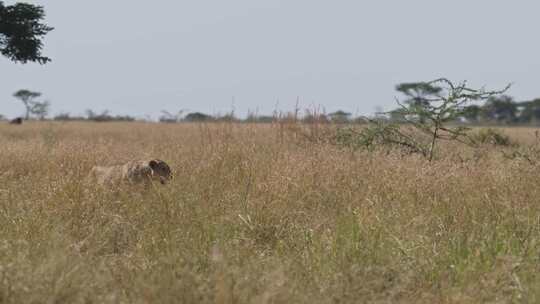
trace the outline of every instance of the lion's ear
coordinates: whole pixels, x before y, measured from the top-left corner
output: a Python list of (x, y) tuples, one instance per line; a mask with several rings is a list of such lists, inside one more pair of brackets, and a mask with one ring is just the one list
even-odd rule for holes
[(158, 166), (158, 161), (156, 160), (152, 160), (149, 162), (149, 166), (153, 169), (155, 170)]

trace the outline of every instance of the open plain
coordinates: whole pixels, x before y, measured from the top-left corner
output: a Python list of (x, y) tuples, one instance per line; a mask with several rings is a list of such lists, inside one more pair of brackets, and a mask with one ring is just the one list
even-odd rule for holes
[[(514, 150), (536, 146), (535, 129), (511, 128), (503, 130), (518, 146), (501, 147), (488, 144), (474, 149), (454, 144), (441, 145), (434, 161), (396, 151), (354, 151), (334, 145), (330, 138), (335, 126), (310, 126), (280, 123), (274, 124), (199, 123), (165, 124), (146, 123), (32, 122), (19, 126), (0, 124), (0, 303), (481, 303), (540, 302), (540, 168), (533, 155), (514, 154)], [(127, 185), (108, 190), (86, 180), (91, 166), (116, 164), (147, 158), (164, 159), (175, 173), (170, 184), (144, 189)]]

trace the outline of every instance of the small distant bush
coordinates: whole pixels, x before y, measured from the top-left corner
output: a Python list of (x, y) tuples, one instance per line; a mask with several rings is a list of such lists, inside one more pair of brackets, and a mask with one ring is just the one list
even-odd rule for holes
[(472, 141), (477, 144), (486, 144), (498, 146), (512, 146), (516, 144), (511, 140), (509, 136), (498, 130), (491, 128), (484, 128), (470, 135)]
[(83, 121), (87, 118), (80, 116), (72, 116), (68, 113), (59, 113), (53, 117), (53, 120), (58, 121)]
[(137, 120), (135, 118), (128, 115), (115, 115), (117, 116), (110, 115), (108, 110), (106, 110), (99, 114), (91, 110), (86, 110), (87, 116), (87, 120), (91, 121), (100, 122), (107, 122), (118, 121), (129, 122)]
[(222, 115), (216, 115), (216, 117), (214, 117), (214, 120), (220, 122), (237, 122), (240, 120), (235, 116), (234, 112), (230, 112)]
[(255, 122), (262, 123), (271, 123), (275, 121), (275, 117), (273, 116), (266, 115), (256, 116)]
[(213, 121), (214, 119), (214, 117), (210, 115), (204, 113), (198, 112), (193, 112), (195, 113), (190, 113), (185, 116), (183, 120), (187, 122), (204, 122)]
[(277, 119), (273, 116), (263, 115), (258, 115), (253, 113), (249, 113), (247, 117), (244, 121), (244, 122), (251, 123), (271, 123), (275, 121)]

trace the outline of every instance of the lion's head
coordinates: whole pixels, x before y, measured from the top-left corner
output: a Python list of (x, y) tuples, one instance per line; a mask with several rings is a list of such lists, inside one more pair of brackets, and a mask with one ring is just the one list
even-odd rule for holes
[(158, 159), (150, 160), (148, 164), (152, 171), (151, 175), (153, 179), (155, 179), (159, 180), (161, 184), (165, 184), (173, 178), (173, 175), (171, 170), (169, 166), (163, 161)]

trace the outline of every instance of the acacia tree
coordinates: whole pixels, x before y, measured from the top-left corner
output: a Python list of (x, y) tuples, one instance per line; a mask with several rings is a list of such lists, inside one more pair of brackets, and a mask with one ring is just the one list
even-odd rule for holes
[(46, 101), (42, 102), (34, 102), (34, 104), (32, 106), (31, 113), (33, 114), (41, 120), (42, 120), (48, 115), (50, 106), (50, 102), (49, 101)]
[(215, 120), (213, 119), (215, 118), (210, 115), (204, 113), (198, 112), (188, 113), (184, 118), (184, 120), (188, 122), (210, 121)]
[(519, 117), (520, 120), (524, 122), (533, 122), (538, 123), (540, 120), (540, 98), (538, 98), (531, 101), (526, 102), (522, 103), (523, 107), (522, 113)]
[(481, 107), (477, 105), (471, 105), (465, 107), (462, 112), (462, 117), (468, 121), (466, 122), (478, 122), (479, 119), (482, 112), (482, 107)]
[(41, 22), (45, 16), (43, 7), (25, 3), (18, 3), (11, 5), (4, 5), (3, 1), (0, 1), (0, 53), (15, 62), (26, 63), (29, 61), (44, 64), (50, 61), (50, 58), (41, 55), (43, 44), (42, 40), (45, 35), (54, 29)]
[(499, 91), (487, 91), (483, 89), (469, 89), (466, 82), (455, 84), (444, 78), (428, 82), (412, 84), (408, 84), (407, 87), (421, 93), (415, 97), (411, 94), (405, 101), (396, 100), (400, 108), (385, 114), (394, 115), (399, 112), (399, 123), (389, 123), (383, 119), (367, 119), (371, 123), (360, 131), (349, 128), (339, 130), (335, 139), (337, 144), (358, 148), (374, 149), (379, 146), (388, 147), (398, 147), (411, 153), (418, 153), (426, 157), (429, 161), (433, 160), (434, 154), (437, 144), (441, 140), (457, 141), (465, 144), (474, 145), (475, 143), (468, 135), (468, 128), (460, 126), (454, 127), (448, 125), (466, 113), (468, 103), (472, 101), (485, 100), (504, 93), (509, 89), (510, 85)]
[(488, 99), (482, 109), (482, 114), (486, 119), (499, 122), (510, 123), (516, 121), (518, 112), (517, 105), (513, 98), (510, 96), (502, 95), (504, 96), (494, 96)]
[(340, 110), (337, 111), (329, 114), (328, 115), (328, 116), (332, 122), (339, 123), (345, 123), (349, 122), (350, 118), (352, 114), (351, 113)]
[(482, 100), (491, 99), (506, 92), (510, 88), (510, 84), (503, 89), (498, 91), (487, 91), (483, 88), (479, 89), (472, 89), (467, 87), (466, 81), (456, 84), (444, 78), (440, 78), (423, 84), (422, 86), (428, 88), (438, 88), (423, 97), (424, 104), (420, 107), (414, 104), (405, 104), (397, 100), (398, 105), (400, 106), (406, 122), (422, 132), (428, 135), (429, 141), (424, 151), (425, 156), (431, 161), (433, 158), (435, 148), (438, 140), (453, 140), (463, 142), (468, 138), (466, 131), (469, 129), (465, 127), (448, 127), (446, 123), (454, 121), (462, 116), (466, 110), (466, 106), (469, 102)]
[(13, 96), (18, 99), (22, 102), (26, 109), (25, 119), (28, 120), (35, 106), (38, 102), (35, 99), (43, 95), (39, 92), (35, 92), (28, 90), (24, 89), (16, 92)]
[(179, 110), (176, 114), (171, 113), (171, 112), (164, 110), (161, 111), (162, 115), (159, 117), (159, 121), (162, 122), (169, 123), (173, 123), (180, 122), (182, 119), (183, 115), (186, 110), (185, 109), (181, 109), (183, 110)]
[[(430, 98), (440, 93), (443, 89), (434, 83), (430, 82), (415, 82), (411, 83), (403, 83), (396, 85), (396, 91), (397, 91), (403, 94), (407, 97), (402, 103), (407, 104), (410, 109), (414, 109), (421, 114), (425, 111), (422, 110), (430, 105)], [(423, 122), (425, 118), (422, 114), (418, 118)]]

